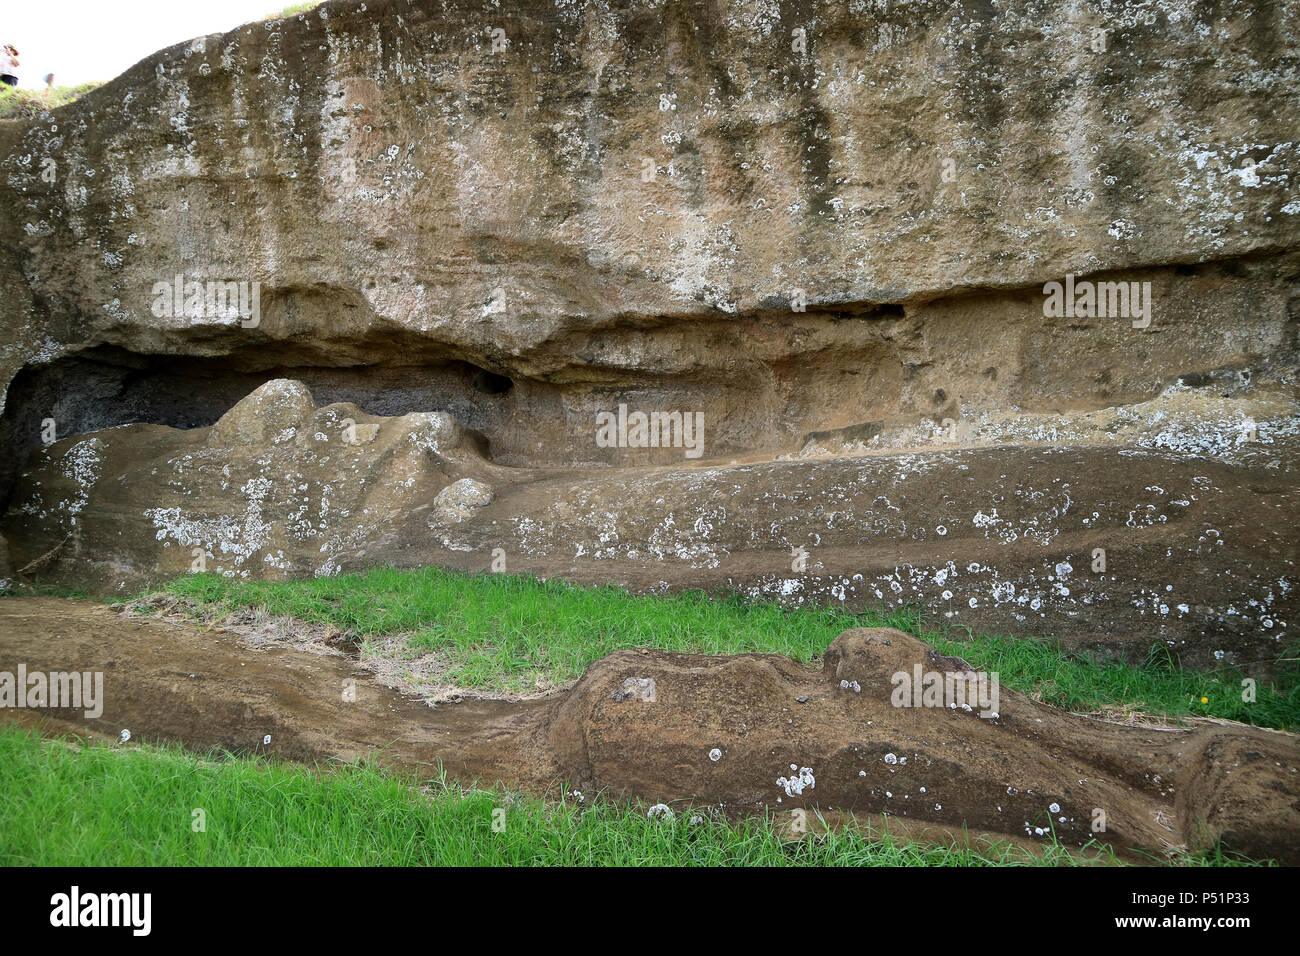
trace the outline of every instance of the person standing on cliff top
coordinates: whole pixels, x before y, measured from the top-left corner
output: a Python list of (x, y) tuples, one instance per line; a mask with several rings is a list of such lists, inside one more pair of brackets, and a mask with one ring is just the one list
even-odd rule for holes
[(16, 87), (18, 83), (17, 70), (19, 63), (17, 48), (10, 44), (6, 44), (0, 50), (0, 82), (12, 87)]

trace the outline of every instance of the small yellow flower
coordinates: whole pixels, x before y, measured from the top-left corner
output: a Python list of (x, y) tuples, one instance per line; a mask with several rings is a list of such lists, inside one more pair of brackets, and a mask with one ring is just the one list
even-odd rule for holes
[(1203, 696), (1201, 699), (1201, 703), (1203, 704), (1207, 704), (1208, 702), (1208, 698)]

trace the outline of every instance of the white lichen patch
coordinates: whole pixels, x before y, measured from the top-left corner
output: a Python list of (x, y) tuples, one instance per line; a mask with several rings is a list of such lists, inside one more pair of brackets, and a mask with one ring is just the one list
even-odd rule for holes
[(801, 796), (805, 789), (815, 789), (815, 778), (812, 768), (806, 767), (799, 767), (792, 763), (789, 769), (793, 772), (789, 777), (781, 776), (777, 778), (776, 785), (784, 790), (785, 796)]

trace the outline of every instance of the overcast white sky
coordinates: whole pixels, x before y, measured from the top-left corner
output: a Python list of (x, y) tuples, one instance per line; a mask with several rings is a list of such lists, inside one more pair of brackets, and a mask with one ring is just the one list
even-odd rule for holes
[(11, 43), (20, 50), (19, 87), (30, 89), (43, 89), (45, 74), (53, 72), (57, 86), (71, 86), (87, 81), (109, 81), (151, 53), (196, 36), (227, 31), (293, 4), (297, 0), (5, 0), (0, 16), (0, 43)]

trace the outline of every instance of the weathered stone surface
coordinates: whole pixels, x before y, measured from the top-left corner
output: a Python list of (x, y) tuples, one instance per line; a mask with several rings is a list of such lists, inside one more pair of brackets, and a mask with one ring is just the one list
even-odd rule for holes
[[(1237, 423), (1195, 417), (1194, 391), (1179, 390), (1143, 419), (1060, 422), (1059, 427), (1128, 429), (1112, 447), (1092, 438), (1079, 444), (930, 445), (922, 451), (740, 463), (584, 472), (503, 468), (484, 459), (475, 438), (442, 413), (380, 418), (343, 404), (313, 410), (300, 383), (275, 380), (263, 386), (211, 427), (182, 430), (138, 424), (64, 440), (41, 452), (0, 527), (9, 540), (14, 562), (45, 581), (120, 593), (196, 569), (243, 577), (312, 576), (385, 564), (526, 572), (651, 591), (700, 587), (799, 604), (827, 603), (853, 608), (919, 604), (937, 622), (993, 632), (1054, 635), (1074, 646), (1140, 659), (1159, 642), (1193, 666), (1248, 665), (1266, 668), (1291, 645), (1300, 596), (1296, 586), (1297, 438), (1280, 425), (1246, 442)], [(1182, 408), (1181, 429), (1167, 429), (1168, 408)], [(347, 441), (361, 427), (374, 432), (369, 442)]]
[[(1096, 837), (1120, 847), (1205, 847), (1221, 836), (1247, 853), (1294, 858), (1300, 835), (1300, 747), (1293, 735), (1244, 727), (1204, 724), (1191, 728), (1121, 725), (1064, 713), (1001, 687), (995, 716), (984, 717), (949, 693), (938, 706), (898, 706), (898, 676), (970, 672), (962, 661), (937, 655), (925, 644), (895, 629), (860, 629), (844, 632), (828, 647), (820, 673), (811, 673), (776, 655), (702, 656), (621, 650), (596, 662), (553, 712), (548, 736), (567, 779), (580, 789), (636, 796), (648, 802), (700, 801), (732, 811), (814, 809), (894, 816), (911, 823), (1043, 839), (1053, 834), (1065, 845), (1081, 845)], [(610, 693), (631, 678), (654, 680), (655, 702), (625, 701)], [(1092, 830), (1096, 819), (1105, 820), (1105, 837)], [(841, 679), (859, 683), (860, 691), (839, 687)]]
[[(43, 466), (23, 481), (14, 513), (17, 549), (34, 559), (63, 544), (34, 571), (57, 579), (75, 567), (106, 589), (122, 589), (140, 578), (202, 570), (243, 577), (336, 573), (340, 567), (402, 559), (393, 549), (408, 548), (439, 490), (468, 470), (491, 471), (464, 430), (442, 413), (413, 413), (396, 419), (375, 419), (349, 404), (316, 409), (302, 383), (274, 379), (243, 400), (212, 427), (188, 430), (138, 425), (61, 441), (42, 453)], [(354, 438), (361, 429), (372, 436), (368, 442)]]
[[(378, 686), (348, 660), (278, 646), (257, 653), (222, 629), (199, 629), (114, 613), (100, 604), (21, 597), (0, 602), (0, 661), (25, 660), (31, 669), (105, 670), (103, 716), (87, 720), (82, 711), (0, 709), (0, 720), (39, 721), (49, 729), (115, 734), (126, 726), (136, 741), (170, 741), (312, 761), (364, 757), (422, 773), (439, 764), (454, 778), (554, 794), (561, 784), (584, 794), (711, 809), (733, 817), (768, 811), (782, 821), (796, 808), (833, 817), (842, 812), (945, 843), (989, 836), (1036, 847), (1055, 837), (1067, 848), (1097, 840), (1122, 852), (1207, 848), (1221, 839), (1226, 849), (1295, 865), (1300, 844), (1300, 747), (1294, 734), (1199, 720), (1188, 726), (1121, 724), (1065, 713), (1000, 687), (997, 716), (981, 717), (946, 696), (939, 706), (894, 706), (895, 674), (967, 672), (966, 666), (895, 630), (847, 630), (828, 647), (821, 669), (805, 669), (778, 655), (697, 656), (626, 650), (601, 658), (570, 691), (529, 702), (473, 701), (432, 709)], [(355, 701), (340, 700), (344, 680), (355, 682)]]
[(494, 494), (490, 486), (471, 478), (463, 478), (449, 485), (437, 494), (434, 499), (434, 513), (429, 519), (431, 528), (458, 523), (472, 517), (478, 509), (490, 503)]
[(0, 595), (18, 586), (17, 577), (9, 559), (8, 544), (4, 537), (0, 534)]
[[(706, 411), (711, 454), (792, 448), (804, 434), (897, 416), (924, 417), (949, 408), (1094, 406), (1150, 397), (1183, 372), (1295, 366), (1297, 194), (1297, 4), (1241, 0), (1200, 8), (1180, 2), (881, 3), (876, 0), (665, 0), (637, 4), (519, 0), (486, 10), (477, 0), (350, 2), (177, 45), (143, 61), (106, 87), (34, 124), (0, 123), (0, 186), (9, 215), (0, 225), (0, 383), (24, 375), (3, 428), (25, 457), (47, 415), (68, 435), (133, 420), (175, 425), (208, 424), (267, 377), (305, 380), (321, 403), (350, 400), (376, 414), (445, 409), (489, 437), (499, 463), (633, 463), (640, 458), (592, 444), (591, 416), (618, 403)], [(1153, 325), (1136, 331), (1124, 319), (1045, 319), (1041, 286), (1069, 274), (1152, 282)], [(155, 316), (155, 283), (182, 280), (260, 282), (260, 323), (248, 329), (235, 313)], [(152, 402), (133, 396), (141, 372), (173, 393)], [(88, 393), (97, 384), (120, 400), (107, 409)], [(790, 311), (800, 289), (808, 311)]]
[[(1288, 642), (1296, 598), (1295, 459), (1299, 271), (1297, 2), (1151, 3), (886, 3), (873, 0), (661, 0), (649, 4), (366, 0), (183, 43), (145, 60), (99, 91), (36, 122), (0, 122), (0, 385), (0, 501), (14, 566), (62, 583), (117, 590), (201, 565), (235, 575), (317, 574), (382, 562), (484, 568), (499, 547), (511, 569), (652, 588), (706, 585), (801, 601), (922, 603), (938, 621), (1142, 651), (1159, 640), (1198, 663), (1269, 660)], [(1047, 315), (1043, 286), (1066, 278), (1150, 283), (1149, 315)], [(686, 462), (680, 442), (645, 448), (597, 441), (597, 414), (626, 407), (629, 413), (699, 415), (702, 459)], [(491, 502), (434, 513), (439, 490), (467, 479), (492, 486)], [(186, 282), (240, 283), (224, 306), (186, 298)], [(1097, 548), (1108, 552), (1108, 571), (1090, 571)]]

